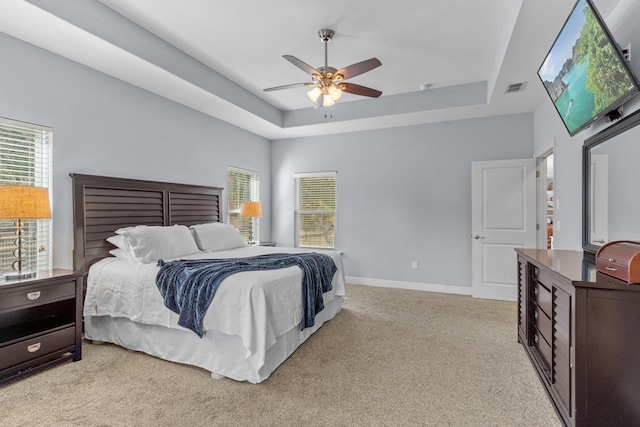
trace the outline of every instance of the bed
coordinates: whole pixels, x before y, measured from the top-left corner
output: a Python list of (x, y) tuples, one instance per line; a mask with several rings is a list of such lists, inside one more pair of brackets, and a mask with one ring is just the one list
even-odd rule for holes
[[(247, 271), (231, 275), (222, 281), (202, 322), (204, 333), (202, 338), (192, 331), (178, 325), (178, 315), (166, 307), (154, 280), (160, 268), (155, 261), (159, 257), (168, 262), (177, 259), (235, 259), (281, 253), (306, 253), (303, 249), (238, 245), (232, 249), (228, 243), (216, 248), (219, 234), (207, 244), (207, 234), (197, 234), (197, 230), (225, 230), (220, 209), (222, 188), (76, 174), (72, 174), (74, 209), (74, 269), (87, 273), (84, 313), (85, 338), (97, 342), (107, 342), (167, 360), (200, 367), (210, 372), (213, 378), (227, 377), (235, 380), (261, 383), (320, 327), (339, 313), (345, 294), (344, 276), (340, 254), (334, 251), (321, 251), (332, 258), (337, 269), (331, 282), (331, 289), (323, 294), (324, 308), (316, 314), (313, 326), (301, 329), (300, 322), (303, 317), (301, 299), (302, 270), (294, 266), (275, 270)], [(165, 232), (179, 232), (182, 240), (187, 226), (197, 244), (197, 251), (175, 257), (171, 249), (183, 243), (177, 243), (164, 253), (154, 253), (146, 260), (118, 253), (119, 248), (113, 245), (116, 230), (126, 234), (126, 230), (136, 230), (142, 225)], [(189, 252), (188, 242), (186, 248), (175, 251)], [(206, 247), (204, 251), (198, 246), (204, 243)]]

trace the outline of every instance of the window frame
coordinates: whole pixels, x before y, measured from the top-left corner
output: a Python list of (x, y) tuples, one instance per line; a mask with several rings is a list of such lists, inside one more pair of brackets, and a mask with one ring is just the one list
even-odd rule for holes
[[(337, 171), (327, 171), (325, 172), (319, 172), (297, 173), (293, 173), (294, 183), (294, 247), (298, 248), (313, 249), (319, 249), (336, 250), (338, 241), (337, 236), (338, 189), (337, 176)], [(334, 206), (334, 210), (302, 210), (300, 207), (300, 191), (299, 178), (313, 178), (315, 177), (321, 178), (334, 177), (334, 196), (333, 200)], [(332, 225), (333, 233), (333, 245), (324, 246), (310, 245), (301, 245), (301, 239), (300, 214), (318, 214), (322, 215), (327, 214), (333, 215), (333, 221)]]
[[(49, 127), (0, 117), (0, 185), (29, 185), (48, 188), (50, 204), (53, 210), (53, 129)], [(44, 220), (23, 220), (25, 241), (23, 245), (25, 265), (23, 269), (32, 271), (49, 270), (53, 268), (53, 222), (49, 219)], [(13, 252), (15, 238), (15, 220), (0, 220), (0, 272), (12, 271), (12, 264), (15, 259)], [(22, 168), (14, 167), (24, 161)]]
[[(240, 217), (240, 208), (242, 202), (251, 201), (260, 201), (260, 176), (259, 172), (232, 166), (227, 167), (227, 223), (235, 226), (246, 241), (249, 241), (249, 230), (252, 224), (252, 229), (251, 233), (254, 241), (259, 240), (260, 224), (259, 218), (248, 219)], [(234, 187), (230, 181), (232, 173), (238, 174), (246, 176), (249, 182), (248, 187), (244, 189), (245, 191), (244, 195), (234, 197)], [(245, 194), (250, 200), (240, 200), (245, 198)]]

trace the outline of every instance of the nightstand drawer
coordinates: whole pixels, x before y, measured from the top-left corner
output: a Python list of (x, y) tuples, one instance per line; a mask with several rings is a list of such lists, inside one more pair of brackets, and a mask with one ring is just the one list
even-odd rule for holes
[(0, 348), (0, 370), (8, 368), (15, 365), (21, 364), (48, 354), (61, 350), (65, 348), (74, 346), (75, 342), (75, 327), (69, 327), (64, 329), (26, 340), (6, 347)]
[(75, 295), (75, 281), (71, 281), (57, 284), (36, 284), (23, 286), (11, 292), (3, 293), (0, 299), (0, 311), (5, 309), (22, 307), (30, 305), (35, 305), (66, 298), (73, 298)]
[(82, 359), (82, 301), (83, 275), (79, 272), (62, 269), (37, 271), (36, 277), (0, 282), (0, 385), (17, 379), (69, 360), (77, 361)]

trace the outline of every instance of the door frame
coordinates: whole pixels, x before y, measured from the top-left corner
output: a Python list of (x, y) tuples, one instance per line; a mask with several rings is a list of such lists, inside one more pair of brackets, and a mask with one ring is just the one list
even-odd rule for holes
[(546, 249), (548, 236), (546, 221), (547, 211), (547, 195), (546, 164), (543, 164), (547, 156), (554, 154), (554, 176), (553, 180), (554, 190), (554, 216), (553, 235), (555, 236), (556, 232), (555, 227), (555, 198), (555, 194), (557, 187), (557, 174), (555, 168), (557, 163), (555, 157), (555, 137), (548, 141), (533, 154), (536, 161), (537, 184), (536, 211), (536, 222), (537, 226), (536, 239), (538, 249)]

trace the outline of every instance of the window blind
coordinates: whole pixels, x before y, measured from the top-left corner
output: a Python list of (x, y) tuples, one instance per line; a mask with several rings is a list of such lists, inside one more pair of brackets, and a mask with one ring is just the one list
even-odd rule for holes
[[(51, 179), (52, 169), (52, 144), (53, 134), (51, 128), (0, 118), (0, 185), (25, 185), (49, 188), (49, 199), (53, 204)], [(52, 220), (26, 220), (24, 222), (23, 249), (25, 254), (23, 268), (27, 270), (40, 270), (52, 268)], [(0, 220), (0, 271), (4, 272), (12, 270), (12, 264), (15, 260), (16, 240), (14, 220)]]
[(256, 218), (242, 217), (240, 214), (241, 203), (249, 201), (259, 201), (259, 173), (234, 167), (229, 167), (227, 177), (228, 217), (228, 223), (233, 225), (238, 229), (245, 240), (248, 241), (251, 233), (256, 241), (259, 235), (259, 220)]
[(336, 186), (337, 176), (336, 172), (322, 172), (320, 173), (304, 173), (294, 174), (295, 188), (295, 210), (294, 214), (296, 247), (317, 248), (335, 248), (336, 222)]

